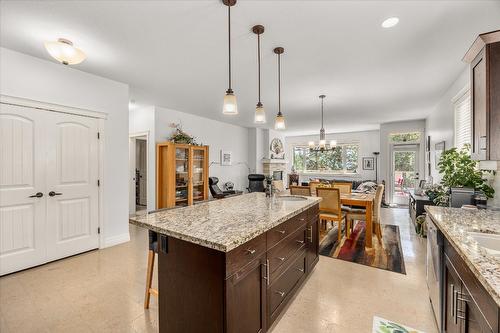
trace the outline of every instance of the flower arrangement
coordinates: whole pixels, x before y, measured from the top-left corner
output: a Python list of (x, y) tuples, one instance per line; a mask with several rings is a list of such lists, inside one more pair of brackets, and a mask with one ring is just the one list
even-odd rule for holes
[(189, 144), (194, 145), (200, 145), (196, 142), (195, 138), (189, 135), (185, 132), (182, 129), (182, 125), (180, 124), (172, 123), (168, 126), (175, 129), (175, 132), (170, 136), (169, 140), (175, 143)]

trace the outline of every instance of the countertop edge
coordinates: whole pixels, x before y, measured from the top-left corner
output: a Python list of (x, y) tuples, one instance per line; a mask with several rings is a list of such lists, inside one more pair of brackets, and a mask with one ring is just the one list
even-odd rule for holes
[(500, 296), (495, 289), (483, 275), (479, 268), (471, 261), (461, 248), (456, 242), (454, 236), (449, 234), (445, 227), (441, 226), (437, 218), (433, 214), (433, 213), (426, 208), (429, 206), (424, 206), (425, 210), (433, 221), (437, 225), (439, 229), (444, 235), (448, 241), (466, 264), (467, 266), (492, 298), (500, 308)]
[(255, 238), (286, 221), (319, 203), (322, 199), (313, 197), (316, 200), (308, 200), (306, 205), (278, 219), (264, 228), (258, 230), (244, 237), (241, 242), (233, 243), (226, 245), (208, 241), (199, 238), (195, 238), (190, 236), (145, 223), (136, 220), (131, 217), (129, 219), (129, 223), (141, 227), (151, 230), (160, 234), (172, 237), (219, 251), (227, 253), (236, 248)]

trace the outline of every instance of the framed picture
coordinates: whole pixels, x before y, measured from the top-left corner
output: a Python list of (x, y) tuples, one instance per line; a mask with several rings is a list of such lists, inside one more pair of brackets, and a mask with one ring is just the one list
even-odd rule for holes
[(221, 159), (220, 164), (223, 166), (228, 166), (232, 165), (232, 152), (230, 151), (221, 150)]
[(445, 141), (442, 141), (435, 144), (435, 168), (437, 169), (440, 158), (442, 154), (445, 150)]
[(374, 170), (374, 157), (364, 157), (362, 158), (363, 170)]

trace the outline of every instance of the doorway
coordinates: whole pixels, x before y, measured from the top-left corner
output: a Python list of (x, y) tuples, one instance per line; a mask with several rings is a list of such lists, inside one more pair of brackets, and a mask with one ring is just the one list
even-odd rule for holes
[(129, 214), (143, 214), (147, 212), (148, 190), (148, 135), (141, 133), (139, 134), (130, 135), (129, 150), (129, 155), (130, 159), (129, 163), (130, 173), (130, 205)]
[(391, 203), (400, 206), (408, 205), (409, 197), (409, 192), (414, 190), (418, 184), (419, 176), (419, 155), (420, 149), (419, 144), (415, 144), (411, 145), (393, 145), (391, 155)]

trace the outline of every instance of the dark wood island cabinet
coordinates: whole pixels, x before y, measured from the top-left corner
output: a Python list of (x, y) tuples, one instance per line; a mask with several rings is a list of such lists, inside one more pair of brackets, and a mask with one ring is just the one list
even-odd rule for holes
[[(171, 333), (181, 332), (248, 333), (266, 332), (280, 314), (313, 269), (318, 260), (319, 241), (318, 226), (318, 198), (308, 198), (305, 206), (296, 206), (300, 203), (286, 203), (275, 207), (270, 203), (266, 219), (270, 221), (279, 217), (279, 223), (273, 223), (272, 227), (254, 236), (247, 237), (234, 248), (224, 251), (208, 244), (197, 244), (178, 235), (170, 235), (160, 234), (159, 241), (158, 269), (159, 293), (159, 331)], [(251, 195), (255, 197), (264, 194), (250, 194), (206, 204), (212, 206), (184, 208), (178, 210), (215, 208), (222, 201), (241, 202)], [(227, 228), (238, 235), (239, 222), (228, 222)], [(144, 220), (135, 224), (149, 227)], [(246, 215), (246, 219), (252, 220), (251, 216)], [(260, 216), (255, 216), (256, 221), (260, 220)], [(189, 210), (187, 210), (187, 217), (189, 221)]]

